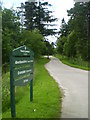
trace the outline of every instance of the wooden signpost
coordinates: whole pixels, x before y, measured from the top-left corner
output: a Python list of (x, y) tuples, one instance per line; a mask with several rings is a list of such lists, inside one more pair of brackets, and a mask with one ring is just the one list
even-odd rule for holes
[(30, 50), (24, 45), (25, 46), (22, 46), (13, 50), (10, 54), (10, 86), (11, 102), (11, 115), (12, 117), (16, 117), (15, 106), (15, 86), (24, 86), (28, 84), (30, 81), (30, 101), (33, 101), (33, 69), (34, 57), (34, 53)]

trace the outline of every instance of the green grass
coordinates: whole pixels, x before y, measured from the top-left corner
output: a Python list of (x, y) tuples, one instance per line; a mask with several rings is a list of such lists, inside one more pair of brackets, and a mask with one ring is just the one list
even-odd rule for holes
[(66, 56), (57, 54), (56, 53), (55, 57), (59, 58), (61, 62), (72, 67), (73, 67), (85, 70), (90, 70), (90, 62), (84, 61), (80, 58), (67, 58)]
[[(41, 59), (36, 61), (34, 67), (34, 77), (33, 92), (34, 96), (33, 97), (33, 102), (30, 102), (30, 89), (29, 85), (28, 85), (24, 87), (16, 87), (15, 92), (16, 112), (16, 118), (55, 118), (60, 117), (61, 111), (61, 96), (62, 96), (59, 88), (57, 84), (53, 78), (52, 78), (44, 67), (44, 66), (49, 60), (42, 58)], [(3, 115), (2, 113), (3, 118), (9, 118), (11, 117), (10, 100), (10, 92), (8, 92), (8, 95), (4, 97), (3, 102)], [(9, 72), (3, 76), (3, 81), (6, 81), (6, 86), (9, 86)], [(6, 87), (7, 89), (10, 87)], [(3, 97), (5, 94), (4, 92)], [(10, 90), (5, 90), (8, 91)], [(7, 99), (4, 98), (6, 97)]]

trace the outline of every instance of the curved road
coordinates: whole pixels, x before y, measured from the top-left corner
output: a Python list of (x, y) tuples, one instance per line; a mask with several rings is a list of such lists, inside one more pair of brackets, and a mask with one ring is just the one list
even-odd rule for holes
[(88, 118), (88, 71), (82, 70), (75, 68), (70, 67), (60, 62), (57, 58), (51, 57), (50, 56), (51, 60), (51, 61), (45, 65), (46, 69), (48, 70), (50, 74), (56, 81), (59, 85), (60, 89), (61, 88), (64, 95), (63, 94), (62, 105), (62, 113), (61, 117), (64, 118)]

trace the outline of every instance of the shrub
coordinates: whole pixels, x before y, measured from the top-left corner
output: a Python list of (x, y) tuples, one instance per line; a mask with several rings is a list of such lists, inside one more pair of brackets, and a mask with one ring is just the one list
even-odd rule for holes
[(69, 57), (73, 57), (76, 56), (76, 45), (77, 37), (74, 31), (72, 31), (69, 35), (65, 44), (64, 45), (64, 51), (65, 55)]
[(63, 53), (63, 51), (64, 45), (67, 40), (68, 39), (64, 36), (62, 37), (60, 37), (57, 41), (57, 49), (58, 53), (64, 54)]
[(43, 48), (43, 44), (45, 44), (41, 41), (43, 40), (43, 36), (40, 34), (38, 30), (31, 31), (25, 30), (22, 32), (22, 36), (21, 45), (25, 45), (31, 49), (31, 51), (32, 49), (35, 55), (35, 57), (39, 57), (41, 54)]

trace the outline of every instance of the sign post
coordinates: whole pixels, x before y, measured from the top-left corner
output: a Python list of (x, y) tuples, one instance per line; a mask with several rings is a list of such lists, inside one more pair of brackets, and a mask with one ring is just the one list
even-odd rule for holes
[(33, 78), (30, 82), (30, 101), (33, 101)]
[(24, 86), (28, 84), (30, 80), (30, 101), (33, 101), (33, 69), (34, 57), (34, 53), (30, 50), (24, 45), (25, 46), (22, 46), (13, 50), (10, 55), (10, 88), (11, 104), (11, 115), (12, 117), (16, 117), (15, 106), (15, 86)]
[(10, 92), (11, 96), (10, 94), (11, 100), (11, 113), (12, 117), (15, 117), (16, 116), (15, 107), (15, 88), (14, 84), (13, 71), (13, 58), (11, 53), (10, 56)]

